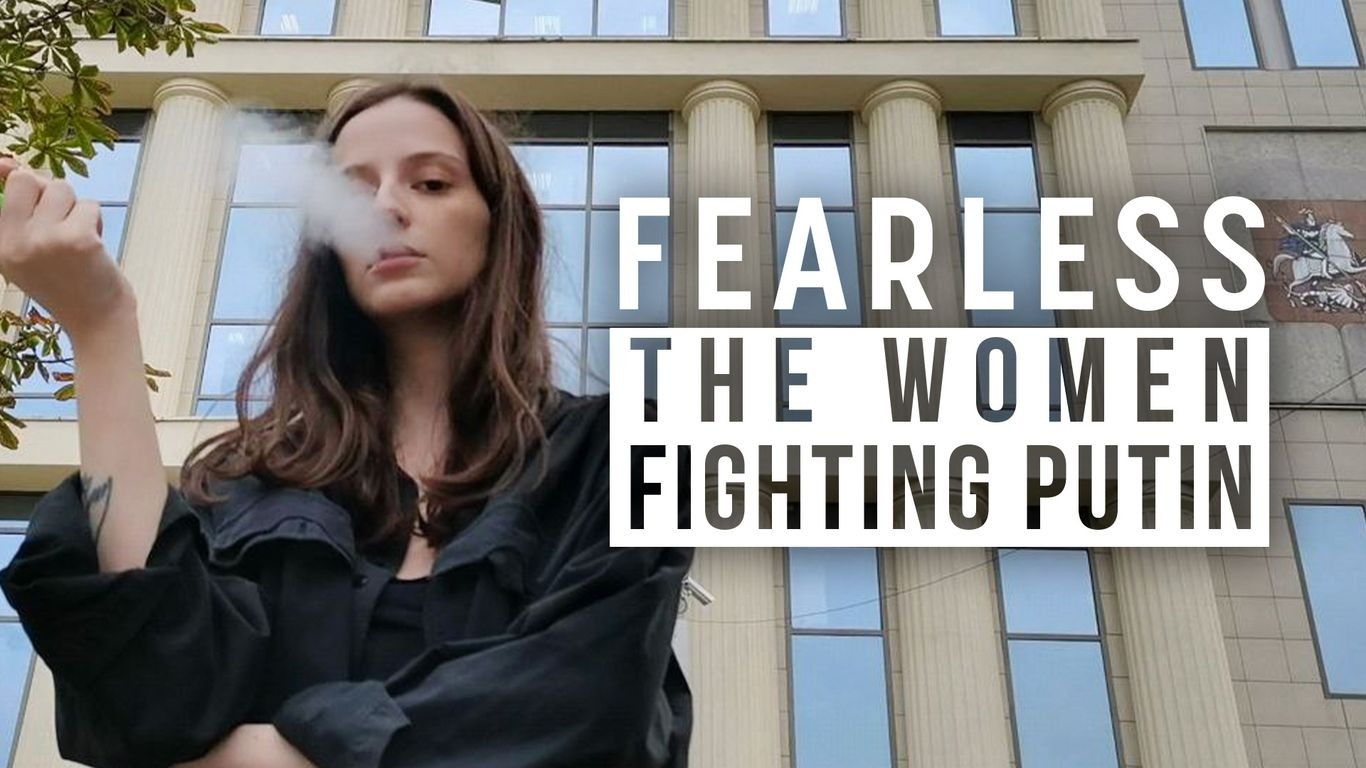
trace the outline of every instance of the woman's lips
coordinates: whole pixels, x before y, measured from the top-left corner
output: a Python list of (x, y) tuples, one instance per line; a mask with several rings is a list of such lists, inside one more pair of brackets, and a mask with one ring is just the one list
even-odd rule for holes
[(380, 252), (379, 259), (369, 266), (369, 271), (383, 273), (398, 270), (410, 266), (423, 258), (418, 252), (410, 249), (388, 250)]

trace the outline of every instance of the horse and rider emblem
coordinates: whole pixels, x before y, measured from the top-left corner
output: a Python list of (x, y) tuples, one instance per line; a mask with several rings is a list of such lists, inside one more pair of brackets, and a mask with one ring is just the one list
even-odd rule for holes
[(1284, 201), (1259, 201), (1265, 215), (1266, 227), (1254, 234), (1255, 250), (1266, 266), (1269, 276), (1266, 294), (1268, 308), (1275, 319), (1287, 321), (1314, 321), (1335, 323), (1358, 322), (1366, 317), (1366, 255), (1359, 255), (1353, 248), (1354, 230), (1366, 230), (1366, 202), (1348, 201), (1326, 201), (1311, 203)]

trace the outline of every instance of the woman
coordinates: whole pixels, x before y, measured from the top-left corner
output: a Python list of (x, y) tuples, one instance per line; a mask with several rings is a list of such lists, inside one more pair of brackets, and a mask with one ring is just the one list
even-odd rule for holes
[[(0, 582), (56, 682), (58, 743), (64, 757), (98, 766), (302, 768), (468, 766), (685, 766), (691, 723), (690, 694), (669, 646), (690, 549), (610, 549), (607, 537), (608, 422), (606, 397), (571, 397), (552, 388), (540, 297), (542, 230), (535, 201), (502, 136), (466, 101), (434, 87), (381, 86), (354, 99), (325, 130), (333, 164), (369, 190), (401, 241), (381, 254), (341, 252), (327, 245), (302, 244), (271, 331), (238, 382), (238, 427), (195, 447), (175, 488), (166, 484), (143, 378), (136, 305), (131, 290), (100, 245), (98, 205), (75, 198), (69, 186), (0, 159), (8, 197), (0, 214), (0, 271), (51, 311), (72, 340), (78, 375), (81, 468), (39, 501), (25, 541)], [(244, 419), (250, 387), (264, 372), (274, 377), (273, 400), (260, 416)]]

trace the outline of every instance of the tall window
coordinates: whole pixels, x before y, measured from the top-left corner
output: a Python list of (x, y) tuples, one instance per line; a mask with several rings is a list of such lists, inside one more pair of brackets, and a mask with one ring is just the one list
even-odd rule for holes
[(1289, 518), (1322, 672), (1324, 688), (1328, 695), (1349, 696), (1366, 696), (1366, 595), (1361, 588), (1366, 582), (1366, 509), (1356, 504), (1295, 504), (1290, 506)]
[(336, 8), (336, 0), (263, 0), (259, 31), (260, 35), (297, 36), (324, 36), (333, 34)]
[[(102, 237), (106, 251), (116, 262), (120, 262), (123, 239), (148, 113), (144, 111), (115, 111), (105, 121), (118, 135), (112, 149), (96, 144), (96, 156), (87, 162), (88, 176), (68, 172), (67, 178), (78, 197), (94, 200), (101, 204)], [(66, 384), (53, 380), (45, 381), (39, 374), (22, 382), (15, 391), (16, 403), (12, 411), (18, 418), (76, 418), (76, 404), (74, 400), (57, 401), (51, 395)], [(70, 358), (72, 351), (70, 340), (63, 332), (60, 337), (63, 357)], [(51, 316), (40, 304), (26, 300), (22, 314), (26, 315), (31, 306), (46, 315)], [(70, 363), (50, 366), (50, 372), (74, 372)]]
[(767, 0), (767, 16), (768, 34), (775, 37), (788, 36), (803, 37), (840, 36), (844, 35), (842, 0)]
[(426, 34), (433, 36), (495, 36), (572, 37), (576, 36), (641, 37), (666, 36), (670, 34), (670, 0), (502, 0), (430, 0)]
[(1260, 64), (1258, 51), (1254, 41), (1247, 0), (1181, 0), (1194, 66), (1208, 68), (1257, 68)]
[(1358, 67), (1360, 63), (1357, 44), (1346, 0), (1280, 0), (1295, 65), (1301, 67)]
[(944, 36), (1013, 36), (1018, 35), (1013, 0), (938, 0), (938, 10), (940, 34)]
[[(33, 656), (31, 647), (14, 610), (0, 593), (0, 766), (14, 766), (14, 754), (32, 668)], [(9, 564), (22, 541), (28, 517), (37, 496), (25, 494), (0, 494), (0, 569)]]
[(608, 389), (608, 329), (613, 326), (664, 326), (669, 320), (670, 225), (667, 217), (641, 218), (640, 242), (662, 246), (663, 261), (641, 264), (638, 310), (619, 309), (619, 199), (623, 197), (666, 197), (670, 195), (669, 115), (662, 113), (534, 113), (521, 116), (520, 132), (526, 136), (514, 142), (514, 151), (542, 207), (546, 229), (546, 316), (550, 328), (557, 386), (576, 393), (599, 393)]
[(879, 558), (876, 549), (836, 548), (791, 548), (787, 555), (789, 597), (793, 760), (795, 768), (875, 768), (892, 765), (889, 694)]
[(1017, 113), (959, 113), (950, 118), (953, 138), (953, 158), (961, 231), (964, 198), (983, 197), (983, 251), (984, 287), (988, 290), (1009, 290), (1014, 292), (1013, 310), (974, 310), (969, 313), (970, 324), (977, 327), (1006, 326), (1056, 326), (1054, 313), (1040, 308), (1039, 188), (1030, 115)]
[(1118, 745), (1089, 552), (1085, 550), (999, 550), (998, 571), (1017, 752), (1021, 768), (1084, 766), (1091, 768), (1119, 765)]
[[(239, 376), (261, 340), (282, 298), (286, 275), (296, 255), (299, 236), (299, 223), (288, 186), (312, 150), (304, 138), (316, 117), (313, 113), (275, 114), (281, 129), (266, 134), (247, 135), (238, 149), (236, 172), (218, 267), (218, 273), (198, 391), (196, 415), (215, 418), (235, 418), (234, 393)], [(271, 384), (263, 379), (253, 391), (255, 407), (264, 405)]]
[[(819, 198), (822, 202), (843, 290), (845, 310), (827, 309), (824, 291), (816, 288), (802, 288), (797, 291), (792, 310), (777, 312), (778, 325), (813, 326), (856, 326), (862, 324), (858, 246), (849, 115), (822, 113), (818, 114), (770, 114), (769, 119), (772, 149), (773, 216), (775, 280), (782, 274), (799, 202), (802, 197)], [(802, 265), (805, 270), (815, 271), (817, 267), (814, 239), (808, 239)]]

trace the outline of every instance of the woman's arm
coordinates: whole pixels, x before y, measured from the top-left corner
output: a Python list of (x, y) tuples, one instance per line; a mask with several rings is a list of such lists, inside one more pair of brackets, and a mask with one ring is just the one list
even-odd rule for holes
[[(325, 683), (302, 691), (286, 701), (272, 721), (281, 734), (318, 765), (375, 768), (543, 768), (573, 765), (600, 768), (672, 768), (685, 753), (691, 713), (690, 694), (670, 650), (681, 585), (694, 557), (691, 548), (614, 548), (609, 545), (608, 431), (605, 397), (582, 452), (594, 455), (581, 475), (592, 487), (562, 523), (546, 530), (551, 551), (543, 586), (500, 636), (447, 643), (427, 652), (387, 681)], [(679, 503), (689, 503), (685, 485)]]
[(131, 287), (103, 248), (99, 204), (90, 200), (78, 200), (70, 184), (35, 172), (12, 158), (0, 158), (0, 183), (4, 184), (6, 199), (0, 210), (0, 273), (47, 309), (70, 336), (76, 361), (82, 494), (103, 572), (142, 567), (154, 540), (167, 488), (145, 382), (135, 300)]

